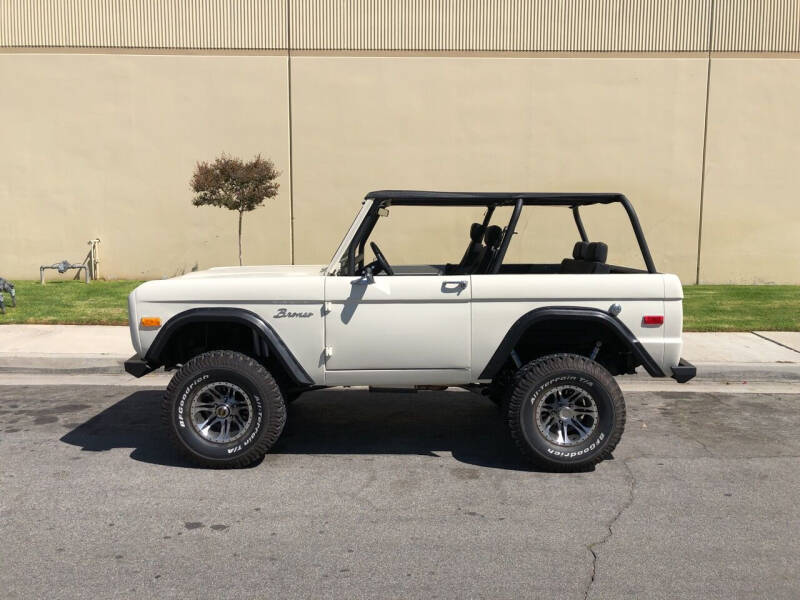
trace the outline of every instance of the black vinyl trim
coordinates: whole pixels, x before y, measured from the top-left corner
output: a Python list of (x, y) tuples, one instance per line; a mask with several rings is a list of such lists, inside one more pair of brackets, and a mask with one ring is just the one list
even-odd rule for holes
[(489, 206), (514, 205), (518, 199), (522, 199), (525, 205), (556, 206), (564, 206), (602, 204), (608, 204), (621, 201), (624, 195), (620, 193), (590, 193), (580, 192), (576, 193), (526, 192), (452, 192), (409, 190), (376, 190), (368, 193), (364, 198), (382, 201), (388, 201), (393, 205), (442, 206)]
[(302, 385), (313, 385), (312, 379), (299, 363), (274, 329), (257, 314), (245, 309), (226, 307), (200, 308), (190, 309), (174, 316), (167, 321), (157, 335), (144, 358), (145, 362), (156, 367), (162, 365), (161, 356), (171, 337), (176, 331), (187, 324), (207, 322), (223, 322), (244, 324), (256, 332), (266, 343), (270, 351), (274, 352), (278, 359), (285, 368), (295, 383)]
[(672, 368), (672, 378), (676, 380), (679, 383), (685, 383), (695, 377), (697, 371), (695, 366), (685, 359), (681, 358), (678, 365)]
[(607, 312), (596, 308), (576, 307), (540, 307), (529, 312), (520, 317), (511, 327), (486, 366), (480, 375), (478, 379), (490, 379), (496, 375), (507, 361), (512, 351), (527, 330), (532, 326), (540, 321), (553, 319), (562, 320), (575, 320), (600, 322), (609, 327), (622, 339), (633, 355), (642, 365), (649, 374), (654, 377), (665, 377), (664, 373), (635, 336), (620, 320), (612, 316)]

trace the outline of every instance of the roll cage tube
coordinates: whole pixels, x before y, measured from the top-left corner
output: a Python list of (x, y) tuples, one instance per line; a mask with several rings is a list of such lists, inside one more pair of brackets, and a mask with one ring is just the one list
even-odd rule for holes
[(582, 242), (588, 242), (589, 240), (581, 218), (579, 212), (579, 206), (572, 206), (571, 208), (574, 220), (580, 235)]
[(379, 217), (378, 212), (378, 207), (375, 202), (359, 226), (350, 244), (347, 249), (347, 264), (344, 275), (356, 275), (356, 250), (358, 247), (359, 255), (363, 258), (366, 242), (368, 238), (375, 226)]
[(379, 218), (378, 210), (388, 204), (426, 206), (471, 206), (483, 204), (488, 208), (482, 224), (487, 227), (496, 206), (508, 206), (513, 202), (514, 208), (511, 218), (503, 236), (500, 247), (488, 270), (489, 274), (498, 274), (520, 216), (523, 206), (566, 206), (571, 209), (575, 223), (582, 241), (589, 239), (580, 214), (580, 206), (598, 204), (620, 203), (625, 210), (634, 231), (647, 271), (654, 274), (658, 272), (655, 266), (639, 220), (630, 202), (624, 194), (554, 193), (530, 193), (520, 194), (419, 192), (401, 190), (372, 192), (365, 197), (374, 201), (358, 228), (345, 252), (346, 262), (342, 275), (356, 275), (357, 259), (363, 260), (366, 243)]
[[(629, 201), (624, 195), (620, 195), (618, 202), (623, 206), (630, 220), (633, 229), (648, 272), (653, 274), (657, 272), (645, 238), (638, 217)], [(582, 241), (588, 241), (588, 239), (580, 214), (578, 205), (572, 205), (573, 216)]]
[(505, 231), (497, 254), (494, 258), (492, 263), (488, 271), (489, 274), (498, 274), (512, 237), (514, 235), (516, 227), (520, 217), (524, 201), (520, 198), (516, 200), (509, 223)]
[(494, 204), (487, 207), (482, 224), (484, 231), (489, 224), (493, 215), (495, 208)]

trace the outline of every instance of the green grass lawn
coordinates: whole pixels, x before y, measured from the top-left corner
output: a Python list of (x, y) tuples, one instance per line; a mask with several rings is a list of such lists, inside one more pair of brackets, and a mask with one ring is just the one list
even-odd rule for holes
[(684, 287), (684, 331), (745, 331), (762, 330), (785, 331), (800, 331), (800, 286), (784, 285), (746, 286), (723, 285), (701, 285)]
[(13, 323), (127, 325), (127, 295), (142, 282), (126, 280), (110, 281), (94, 281), (88, 284), (72, 280), (49, 282), (43, 286), (37, 281), (15, 281), (17, 304), (17, 308), (11, 308), (9, 294), (4, 294), (6, 306), (6, 315), (0, 314), (0, 324)]
[[(731, 331), (776, 330), (800, 331), (800, 286), (726, 286), (703, 285), (684, 287), (684, 329), (688, 331)], [(96, 281), (87, 285), (76, 281), (49, 282), (44, 286), (32, 281), (16, 281), (18, 308), (10, 308), (10, 296), (5, 295), (7, 315), (0, 315), (0, 323), (41, 323), (125, 325), (127, 321), (126, 297), (141, 281)]]

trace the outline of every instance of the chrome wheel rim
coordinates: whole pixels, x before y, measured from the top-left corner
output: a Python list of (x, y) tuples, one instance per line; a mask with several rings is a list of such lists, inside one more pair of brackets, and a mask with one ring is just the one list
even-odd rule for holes
[(214, 382), (200, 389), (194, 397), (190, 409), (191, 421), (195, 430), (201, 437), (210, 442), (222, 444), (233, 442), (243, 436), (252, 422), (253, 418), (252, 403), (247, 393), (238, 386), (228, 382)]
[(594, 432), (598, 425), (598, 411), (596, 403), (588, 391), (580, 387), (569, 385), (564, 385), (549, 390), (535, 407), (536, 421), (539, 430), (549, 442), (561, 446), (574, 446), (583, 442)]

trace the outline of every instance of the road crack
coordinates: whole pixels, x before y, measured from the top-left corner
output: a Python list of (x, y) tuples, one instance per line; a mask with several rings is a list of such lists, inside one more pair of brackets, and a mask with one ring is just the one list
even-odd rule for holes
[(619, 507), (615, 513), (606, 525), (607, 532), (601, 539), (591, 543), (587, 547), (592, 556), (591, 570), (590, 577), (584, 592), (584, 600), (588, 600), (596, 578), (598, 561), (598, 551), (600, 547), (607, 543), (614, 533), (613, 528), (616, 523), (624, 512), (631, 506), (634, 500), (634, 491), (636, 483), (635, 477), (627, 461), (623, 460), (622, 462), (625, 472), (628, 485), (628, 494), (626, 500)]

